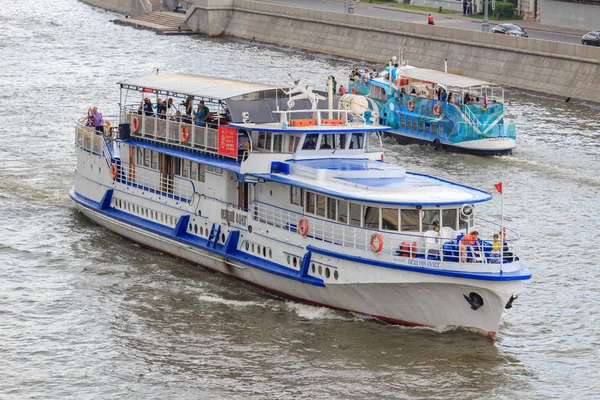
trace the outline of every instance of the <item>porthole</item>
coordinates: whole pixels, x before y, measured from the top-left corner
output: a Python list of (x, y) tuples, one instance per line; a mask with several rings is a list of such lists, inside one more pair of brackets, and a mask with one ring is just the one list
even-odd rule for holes
[(192, 231), (193, 227), (192, 229), (192, 224), (190, 223), (189, 222), (188, 231)]
[(294, 255), (293, 260), (293, 267), (297, 267), (297, 259)]
[(337, 270), (335, 270), (334, 273), (334, 279), (337, 280), (338, 280), (339, 276), (339, 274)]
[(127, 203), (127, 208), (130, 213), (131, 211), (131, 203)]
[(194, 228), (194, 233), (197, 234), (198, 232), (198, 227), (195, 223)]
[(148, 219), (149, 215), (149, 210), (148, 209), (144, 210), (146, 211), (146, 216)]
[(290, 265), (291, 263), (291, 257), (288, 253), (287, 258), (287, 264)]
[(161, 222), (164, 222), (164, 213), (163, 215), (161, 212), (160, 217)]
[(257, 245), (257, 254), (260, 255), (261, 253), (261, 245)]
[(273, 259), (272, 258), (273, 256), (272, 255), (272, 249), (269, 249), (269, 258)]
[(323, 270), (322, 272), (322, 267), (320, 264), (318, 267), (318, 273), (321, 277)]
[(98, 171), (100, 175), (102, 171), (100, 167), (98, 167)]
[(311, 264), (311, 268), (313, 275), (316, 271), (316, 267), (314, 263)]
[(330, 278), (330, 270), (329, 268), (325, 268), (325, 274), (326, 278)]
[(224, 233), (221, 234), (221, 239), (222, 243), (225, 243), (226, 238)]
[(272, 190), (270, 190), (270, 191), (270, 195), (272, 198), (273, 194)]
[(266, 247), (263, 247), (263, 257), (266, 258)]
[(255, 245), (253, 242), (251, 247), (252, 249), (253, 254), (255, 251)]
[(90, 168), (93, 172), (93, 166), (94, 165), (90, 164)]
[(204, 228), (202, 227), (200, 227), (200, 235), (203, 236), (204, 236)]
[(248, 241), (245, 242), (245, 247), (248, 252), (250, 245)]
[(248, 232), (251, 233), (252, 233), (252, 227), (250, 224), (248, 227)]

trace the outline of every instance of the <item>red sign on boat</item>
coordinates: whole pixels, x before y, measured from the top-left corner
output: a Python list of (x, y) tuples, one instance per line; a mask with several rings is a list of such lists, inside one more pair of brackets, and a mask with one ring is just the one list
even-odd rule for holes
[(235, 128), (231, 128), (224, 126), (219, 126), (218, 131), (218, 153), (224, 155), (236, 157), (237, 155), (237, 131)]

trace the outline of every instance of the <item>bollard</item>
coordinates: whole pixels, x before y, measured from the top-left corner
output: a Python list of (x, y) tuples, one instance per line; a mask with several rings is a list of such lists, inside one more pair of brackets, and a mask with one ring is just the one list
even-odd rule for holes
[(442, 13), (442, 6), (439, 6), (439, 8), (438, 12), (441, 13)]

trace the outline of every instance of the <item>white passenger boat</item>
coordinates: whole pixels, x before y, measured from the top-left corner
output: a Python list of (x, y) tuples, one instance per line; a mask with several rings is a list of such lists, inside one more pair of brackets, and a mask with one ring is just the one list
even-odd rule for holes
[[(474, 328), (494, 337), (505, 308), (510, 308), (522, 281), (531, 277), (518, 255), (518, 235), (507, 229), (502, 255), (493, 254), (491, 239), (501, 226), (477, 216), (473, 206), (492, 197), (486, 192), (421, 174), (406, 172), (402, 167), (384, 162), (380, 135), (390, 128), (378, 125), (346, 103), (334, 110), (332, 96), (322, 97), (300, 82), (293, 88), (283, 89), (273, 86), (200, 76), (167, 74), (120, 81), (122, 106), (107, 135), (100, 135), (79, 120), (76, 127), (77, 164), (74, 187), (69, 193), (79, 210), (93, 221), (129, 239), (249, 283), (267, 291), (293, 300), (364, 314), (387, 322), (449, 329), (455, 327)], [(133, 92), (136, 102), (142, 96), (173, 98), (189, 103), (203, 101), (211, 109), (206, 125), (190, 124), (190, 117), (173, 114), (174, 108), (157, 117), (149, 107), (145, 113), (135, 105), (127, 105)], [(484, 239), (461, 249), (458, 242), (466, 231), (475, 227)]]

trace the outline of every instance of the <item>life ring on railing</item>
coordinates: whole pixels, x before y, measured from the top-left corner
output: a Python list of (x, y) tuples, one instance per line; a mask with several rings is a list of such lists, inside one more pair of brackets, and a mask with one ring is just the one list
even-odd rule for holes
[(438, 103), (433, 106), (433, 113), (435, 116), (439, 116), (441, 113), (441, 105)]
[(138, 117), (136, 116), (134, 116), (132, 120), (132, 125), (133, 131), (137, 133), (139, 131), (140, 127), (140, 121)]
[(414, 111), (415, 107), (415, 105), (413, 100), (409, 100), (407, 104), (407, 108), (410, 112)]
[(187, 126), (183, 126), (181, 129), (181, 140), (183, 143), (187, 143), (189, 139), (189, 129)]
[(383, 246), (383, 240), (382, 236), (378, 233), (374, 233), (371, 235), (370, 244), (371, 250), (376, 253), (378, 253), (382, 250)]
[(113, 162), (110, 169), (110, 172), (113, 180), (117, 180), (116, 179), (118, 175), (118, 169), (117, 164)]
[(308, 220), (306, 218), (303, 217), (299, 219), (298, 225), (298, 233), (302, 236), (304, 237), (305, 236), (308, 234), (309, 226)]

